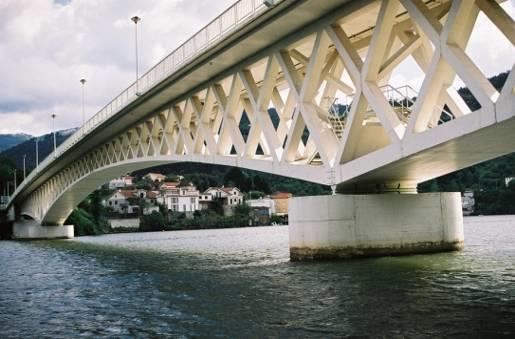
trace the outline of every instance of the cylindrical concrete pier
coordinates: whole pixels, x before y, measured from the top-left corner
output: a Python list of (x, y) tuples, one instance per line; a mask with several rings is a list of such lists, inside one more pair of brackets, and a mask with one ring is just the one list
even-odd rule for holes
[(464, 236), (460, 193), (426, 193), (424, 194), (385, 194), (316, 196), (292, 198), (289, 203), (289, 216), (290, 256), (291, 260), (307, 260), (399, 255), (438, 252), (458, 250), (462, 248)]

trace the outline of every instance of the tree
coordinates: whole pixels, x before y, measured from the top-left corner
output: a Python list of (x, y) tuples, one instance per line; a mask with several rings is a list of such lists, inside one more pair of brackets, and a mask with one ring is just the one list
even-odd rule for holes
[(231, 167), (226, 173), (224, 177), (224, 184), (227, 185), (233, 185), (243, 190), (247, 190), (248, 177), (240, 168), (236, 167)]
[(154, 211), (149, 215), (144, 215), (140, 217), (140, 229), (143, 231), (158, 231), (166, 229), (166, 219), (161, 213)]
[(254, 188), (255, 190), (265, 192), (266, 194), (270, 194), (272, 192), (268, 183), (262, 176), (258, 175), (257, 175), (253, 177)]
[(235, 216), (243, 216), (248, 217), (250, 214), (251, 209), (250, 206), (244, 203), (236, 206), (234, 212)]
[(429, 188), (429, 192), (439, 192), (440, 190), (438, 183), (436, 180), (432, 180)]

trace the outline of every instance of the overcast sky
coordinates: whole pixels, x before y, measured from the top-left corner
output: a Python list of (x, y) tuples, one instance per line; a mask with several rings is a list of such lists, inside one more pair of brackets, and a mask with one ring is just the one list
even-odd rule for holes
[[(169, 53), (234, 2), (234, 0), (0, 0), (0, 134), (21, 132), (36, 135), (51, 131), (50, 113), (57, 113), (56, 128), (62, 129), (80, 126), (82, 121), (81, 108), (81, 90), (79, 79), (86, 78), (86, 113), (90, 117), (134, 81), (134, 24), (128, 19), (135, 14), (143, 18), (139, 26), (140, 66), (141, 74)], [(468, 52), (477, 60), (484, 72), (489, 76), (510, 68), (514, 61), (515, 53), (511, 44), (490, 29), (486, 19), (480, 18), (484, 33), (474, 35)], [(502, 6), (514, 17), (514, 0), (510, 0)], [(404, 74), (397, 74), (392, 81), (403, 83)]]

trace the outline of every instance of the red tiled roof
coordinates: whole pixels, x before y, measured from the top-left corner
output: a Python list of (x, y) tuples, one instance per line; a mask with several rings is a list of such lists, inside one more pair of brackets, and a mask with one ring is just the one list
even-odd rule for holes
[(148, 197), (146, 198), (154, 199), (158, 197), (158, 193), (153, 191), (148, 191), (146, 195)]
[(136, 191), (132, 190), (120, 190), (116, 192), (115, 191), (115, 195), (117, 193), (121, 195), (126, 198), (131, 198), (135, 197), (136, 193)]
[(178, 182), (163, 182), (160, 187), (163, 188), (167, 189), (174, 188), (178, 187), (180, 183)]
[(273, 199), (285, 199), (289, 198), (293, 196), (293, 194), (288, 192), (276, 192), (270, 196)]

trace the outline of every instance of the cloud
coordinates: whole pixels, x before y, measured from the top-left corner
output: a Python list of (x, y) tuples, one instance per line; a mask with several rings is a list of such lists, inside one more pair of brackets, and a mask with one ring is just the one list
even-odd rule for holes
[(140, 54), (140, 70), (144, 72), (174, 49), (233, 2), (230, 0), (200, 0), (192, 1), (170, 0), (113, 0), (109, 1), (93, 0), (2, 0), (0, 4), (0, 71), (3, 85), (0, 94), (0, 133), (11, 133), (22, 132), (40, 135), (51, 130), (50, 113), (57, 113), (56, 128), (70, 128), (82, 124), (81, 103), (81, 86), (78, 79), (86, 78), (86, 112), (91, 116), (134, 81), (134, 24), (128, 19), (137, 13), (143, 20), (138, 26)]
[[(234, 0), (66, 0), (0, 0), (0, 73), (3, 77), (0, 92), (0, 133), (11, 133), (22, 132), (40, 135), (51, 130), (50, 113), (59, 115), (55, 122), (57, 128), (69, 128), (78, 126), (82, 123), (81, 104), (81, 86), (78, 79), (86, 78), (86, 109), (88, 116), (93, 115), (131, 83), (134, 79), (134, 24), (128, 19), (135, 14), (143, 18), (138, 26), (141, 74), (147, 70), (232, 4)], [(489, 76), (504, 70), (506, 64), (512, 65), (515, 54), (511, 45), (502, 45), (489, 33), (473, 37), (470, 53)], [(396, 74), (394, 81), (413, 83), (413, 78), (405, 74)], [(513, 3), (509, 1), (502, 3), (512, 17), (515, 13)]]

